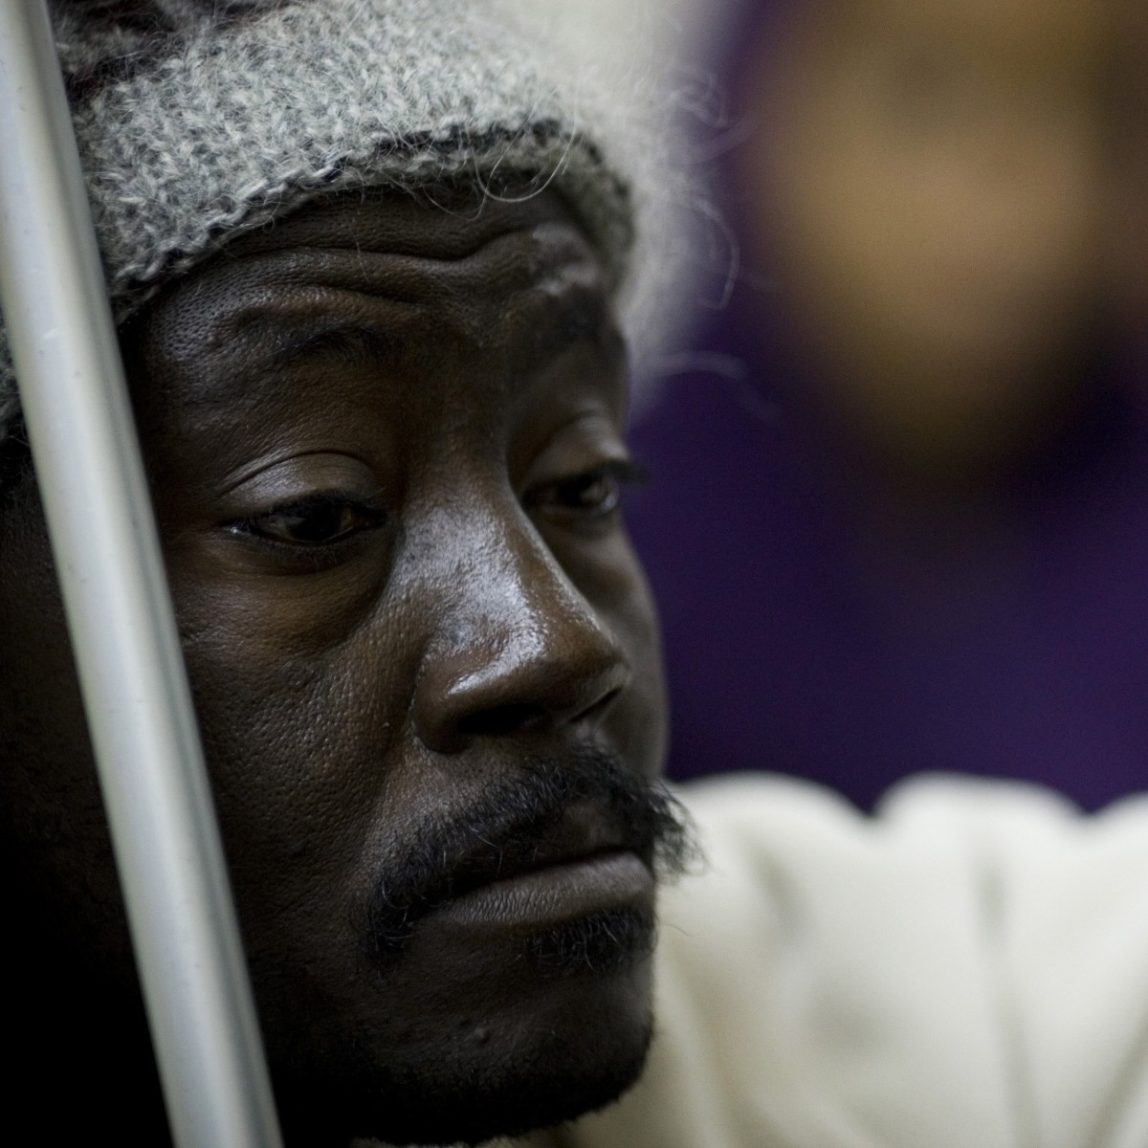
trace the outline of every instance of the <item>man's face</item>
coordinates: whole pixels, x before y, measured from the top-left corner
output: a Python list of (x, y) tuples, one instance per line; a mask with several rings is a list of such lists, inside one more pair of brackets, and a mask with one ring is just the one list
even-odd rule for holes
[[(647, 1038), (654, 854), (673, 847), (673, 828), (650, 782), (663, 754), (663, 703), (655, 623), (645, 584), (619, 521), (618, 497), (631, 468), (622, 436), (626, 367), (598, 259), (558, 199), (543, 195), (520, 204), (441, 209), (402, 199), (332, 200), (233, 247), (158, 299), (125, 335), (128, 369), (178, 616), (278, 1090), (288, 1120), (334, 1132), (445, 1140), (557, 1120), (609, 1099), (638, 1072)], [(0, 689), (9, 806), (24, 859), (59, 898), (75, 944), (122, 959), (125, 948), (107, 850), (40, 514), (32, 496), (16, 499), (0, 525), (0, 623), (7, 637)]]
[(1114, 128), (1107, 84), (1111, 44), (1106, 0), (824, 0), (800, 6), (785, 35), (766, 44), (757, 105), (764, 132), (746, 172), (754, 201), (761, 206), (761, 236), (803, 342), (820, 371), (824, 408), (879, 451), (927, 470), (975, 471), (1023, 449), (1061, 412), (1079, 373), (1064, 369), (1086, 350), (1099, 304), (1098, 270), (1104, 212), (1109, 205), (1107, 142)]

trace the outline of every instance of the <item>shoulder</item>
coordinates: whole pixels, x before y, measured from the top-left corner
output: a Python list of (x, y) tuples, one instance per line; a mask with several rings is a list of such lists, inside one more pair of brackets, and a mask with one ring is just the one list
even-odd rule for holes
[(1133, 799), (1096, 816), (1083, 816), (1062, 799), (1034, 787), (927, 777), (896, 789), (871, 818), (829, 792), (784, 778), (745, 775), (682, 790), (709, 860), (703, 870), (663, 894), (658, 973), (658, 1031), (646, 1079), (611, 1113), (582, 1123), (570, 1143), (595, 1148), (705, 1145), (709, 1148), (831, 1148), (876, 1143), (894, 1148), (1007, 1148), (1030, 1141), (1052, 1146), (1148, 1144), (1148, 799)]
[(1013, 938), (1038, 925), (1042, 917), (1054, 918), (1059, 928), (1069, 928), (1079, 912), (1094, 921), (1101, 910), (1115, 912), (1131, 926), (1140, 908), (1148, 924), (1148, 794), (1128, 799), (1089, 816), (1055, 793), (1033, 785), (957, 777), (921, 776), (891, 790), (873, 816), (862, 813), (832, 791), (791, 779), (767, 775), (741, 775), (682, 789), (682, 796), (695, 821), (707, 864), (702, 872), (665, 896), (665, 910), (690, 914), (704, 910), (704, 900), (726, 889), (774, 920), (787, 904), (803, 903), (819, 919), (842, 913), (866, 931), (890, 902), (934, 906), (946, 917), (969, 913)]

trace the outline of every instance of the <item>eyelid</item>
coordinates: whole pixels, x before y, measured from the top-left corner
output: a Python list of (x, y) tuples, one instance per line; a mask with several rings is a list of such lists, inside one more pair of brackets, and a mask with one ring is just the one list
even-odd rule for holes
[(599, 470), (617, 479), (626, 486), (641, 486), (648, 482), (650, 476), (648, 468), (640, 462), (630, 457), (609, 460), (600, 467), (591, 468), (591, 472)]
[(584, 467), (573, 468), (533, 482), (527, 490), (525, 497), (528, 501), (532, 492), (600, 476), (613, 478), (625, 486), (640, 485), (648, 481), (648, 471), (642, 464), (628, 457), (606, 458)]
[(248, 467), (219, 491), (219, 498), (230, 500), (233, 496), (248, 497), (253, 501), (281, 504), (299, 501), (313, 494), (351, 495), (357, 498), (365, 488), (378, 488), (377, 476), (369, 463), (355, 455), (331, 450), (315, 450), (272, 458)]
[(389, 508), (381, 492), (368, 494), (363, 491), (340, 488), (313, 488), (294, 495), (289, 494), (264, 501), (253, 498), (248, 509), (228, 516), (230, 521), (237, 522), (258, 519), (288, 511), (313, 507), (317, 508), (336, 503), (346, 504), (374, 513), (386, 513)]
[(336, 488), (307, 491), (294, 497), (286, 497), (271, 504), (250, 517), (263, 517), (270, 514), (282, 513), (288, 510), (322, 506), (335, 503), (343, 503), (369, 510), (382, 512), (386, 509), (381, 495), (367, 495), (360, 491)]
[[(642, 483), (646, 477), (645, 469), (629, 458), (607, 459), (597, 465), (535, 484), (524, 495), (523, 504), (527, 509), (557, 520), (584, 524), (601, 524), (614, 520), (621, 507), (625, 488)], [(605, 480), (612, 480), (614, 493), (610, 499), (580, 505), (568, 497), (573, 493), (575, 500), (584, 488)]]
[[(231, 519), (222, 525), (232, 534), (252, 539), (262, 545), (287, 551), (304, 552), (336, 547), (360, 534), (384, 526), (389, 517), (389, 509), (380, 497), (365, 497), (359, 492), (331, 490), (310, 492), (300, 497), (281, 501), (252, 513)], [(334, 507), (350, 508), (368, 520), (362, 525), (334, 536), (328, 541), (310, 542), (280, 538), (258, 527), (260, 523), (276, 516), (285, 516), (294, 511), (320, 510)]]

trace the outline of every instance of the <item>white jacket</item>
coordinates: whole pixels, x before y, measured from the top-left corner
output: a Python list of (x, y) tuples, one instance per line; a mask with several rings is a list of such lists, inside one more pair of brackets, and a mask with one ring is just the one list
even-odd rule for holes
[(687, 790), (709, 860), (708, 869), (663, 894), (656, 1009), (658, 1030), (645, 1078), (617, 1106), (529, 1142), (544, 1148), (1148, 1148), (1148, 797), (1124, 801), (1098, 816), (1082, 816), (1065, 802), (1037, 788), (931, 777), (898, 788), (871, 819), (826, 791), (782, 778), (742, 775)]

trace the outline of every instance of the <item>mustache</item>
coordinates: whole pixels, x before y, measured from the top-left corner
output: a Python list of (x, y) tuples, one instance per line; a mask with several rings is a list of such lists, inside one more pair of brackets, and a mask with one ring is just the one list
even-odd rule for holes
[(383, 867), (367, 899), (364, 922), (369, 956), (380, 961), (401, 952), (420, 919), (457, 896), (505, 875), (527, 871), (545, 862), (547, 842), (560, 828), (574, 806), (588, 810), (608, 835), (612, 848), (634, 851), (662, 881), (683, 875), (699, 854), (690, 817), (682, 804), (662, 780), (648, 780), (625, 766), (619, 755), (595, 746), (581, 746), (560, 757), (536, 757), (492, 783), (457, 816), (430, 818), (404, 833), (405, 840)]

